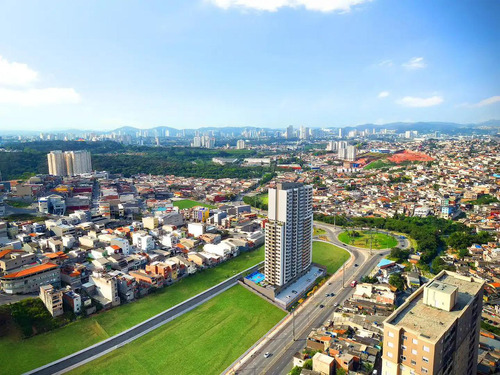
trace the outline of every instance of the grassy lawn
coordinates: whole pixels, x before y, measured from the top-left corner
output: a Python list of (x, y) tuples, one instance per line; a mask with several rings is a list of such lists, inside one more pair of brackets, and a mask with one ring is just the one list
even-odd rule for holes
[(258, 195), (250, 196), (245, 196), (243, 200), (246, 204), (249, 204), (253, 207), (259, 208), (260, 209), (267, 210), (268, 206), (268, 202), (269, 198), (268, 197), (268, 193), (263, 193)]
[(206, 207), (211, 208), (215, 208), (215, 206), (187, 199), (183, 200), (175, 201), (173, 203), (174, 206), (179, 207), (179, 209), (186, 209), (198, 206)]
[(390, 167), (394, 165), (396, 165), (395, 164), (388, 161), (379, 159), (370, 163), (364, 167), (365, 170), (378, 169)]
[(338, 247), (332, 244), (327, 243), (318, 241), (313, 241), (313, 254), (312, 261), (315, 263), (326, 266), (328, 274), (333, 274), (337, 269), (341, 267), (344, 262), (349, 259), (350, 255), (346, 250)]
[(316, 236), (322, 235), (326, 234), (326, 231), (325, 230), (320, 228), (314, 227), (313, 230), (313, 235)]
[[(0, 373), (11, 374), (19, 374), (43, 365), (87, 347), (125, 330), (199, 293), (237, 273), (256, 264), (264, 259), (264, 246), (251, 252), (246, 253), (217, 267), (195, 274), (157, 292), (132, 303), (124, 305), (96, 315), (92, 317), (82, 319), (56, 330), (27, 339), (22, 339), (14, 335), (0, 338), (0, 358), (1, 368)], [(200, 352), (213, 352), (203, 347), (198, 347)]]
[(241, 286), (237, 285), (191, 311), (127, 345), (70, 372), (70, 374), (157, 374), (161, 373), (172, 374), (219, 374), (287, 314)]
[(31, 206), (32, 202), (21, 201), (15, 200), (4, 200), (4, 204), (5, 203), (10, 206), (18, 208), (25, 208)]
[[(349, 233), (346, 231), (339, 234), (338, 239), (342, 242), (354, 246), (364, 248), (370, 248), (370, 232), (366, 231), (356, 231), (360, 235), (357, 237), (351, 237)], [(373, 238), (372, 249), (383, 249), (390, 248), (394, 247), (398, 245), (398, 241), (392, 236), (382, 233), (373, 233)]]

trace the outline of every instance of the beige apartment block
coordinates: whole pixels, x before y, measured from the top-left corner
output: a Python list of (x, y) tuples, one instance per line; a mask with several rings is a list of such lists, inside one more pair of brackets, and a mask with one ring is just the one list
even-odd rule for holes
[(481, 312), (484, 281), (476, 278), (463, 276), (447, 271), (442, 271), (432, 280), (420, 288), (413, 294), (391, 315), (384, 321), (383, 364), (382, 375), (475, 375), (477, 371), (477, 363)]

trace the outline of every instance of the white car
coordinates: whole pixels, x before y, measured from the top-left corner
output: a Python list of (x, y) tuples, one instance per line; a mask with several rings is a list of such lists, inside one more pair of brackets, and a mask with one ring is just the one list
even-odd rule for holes
[(271, 355), (272, 354), (268, 352), (267, 351), (264, 355), (265, 358), (269, 358)]

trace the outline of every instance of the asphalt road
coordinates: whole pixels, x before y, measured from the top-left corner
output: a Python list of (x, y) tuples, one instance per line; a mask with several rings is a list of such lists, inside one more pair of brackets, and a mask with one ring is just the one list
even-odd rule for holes
[[(331, 319), (337, 303), (341, 304), (354, 292), (350, 286), (351, 281), (358, 280), (363, 276), (369, 274), (383, 256), (388, 254), (390, 250), (373, 250), (371, 256), (369, 250), (346, 246), (337, 239), (337, 234), (344, 229), (338, 229), (330, 225), (315, 222), (315, 226), (326, 230), (329, 240), (334, 244), (340, 247), (347, 248), (352, 252), (354, 258), (345, 269), (344, 288), (342, 284), (342, 269), (334, 275), (320, 293), (316, 293), (308, 304), (298, 311), (295, 316), (280, 327), (278, 332), (255, 352), (250, 359), (246, 361), (236, 370), (236, 374), (286, 374), (292, 369), (293, 355), (305, 347), (306, 338), (312, 329), (320, 327), (323, 323)], [(408, 240), (400, 240), (400, 246), (409, 246)], [(335, 293), (335, 297), (326, 297), (325, 293)], [(264, 358), (266, 352), (272, 353), (270, 357)], [(321, 309), (319, 305), (325, 305)]]
[(256, 269), (263, 264), (259, 264), (236, 275), (208, 290), (149, 319), (125, 331), (110, 338), (85, 349), (44, 366), (26, 373), (27, 374), (47, 375), (56, 374), (61, 374), (101, 356), (136, 339), (181, 315), (214, 297), (218, 294), (237, 284), (237, 280), (243, 275)]

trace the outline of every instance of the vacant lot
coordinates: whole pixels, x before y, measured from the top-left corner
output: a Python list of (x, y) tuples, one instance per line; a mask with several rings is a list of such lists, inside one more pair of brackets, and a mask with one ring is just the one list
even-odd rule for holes
[(139, 300), (72, 323), (59, 329), (24, 340), (14, 334), (0, 338), (0, 373), (11, 374), (19, 374), (48, 363), (106, 339), (135, 325), (215, 285), (233, 275), (260, 262), (264, 259), (264, 248), (262, 247), (251, 252), (246, 253), (215, 268), (209, 269), (186, 278), (153, 294)]
[(179, 207), (179, 209), (186, 209), (198, 206), (206, 207), (211, 208), (215, 208), (215, 206), (187, 199), (183, 200), (175, 201), (173, 203), (174, 206)]
[(237, 285), (195, 309), (131, 343), (71, 372), (71, 374), (166, 374), (219, 374), (287, 314), (241, 286)]
[(383, 249), (390, 248), (394, 247), (398, 245), (398, 241), (392, 236), (382, 233), (373, 232), (372, 237), (369, 231), (355, 231), (356, 235), (352, 235), (352, 232), (346, 232), (341, 233), (337, 238), (342, 242), (354, 246), (364, 248), (370, 248), (370, 241), (372, 244), (372, 249)]
[(337, 269), (341, 267), (344, 262), (349, 258), (350, 254), (344, 249), (338, 247), (334, 245), (328, 243), (317, 241), (313, 241), (313, 262), (319, 264), (326, 266), (328, 274), (333, 274)]

